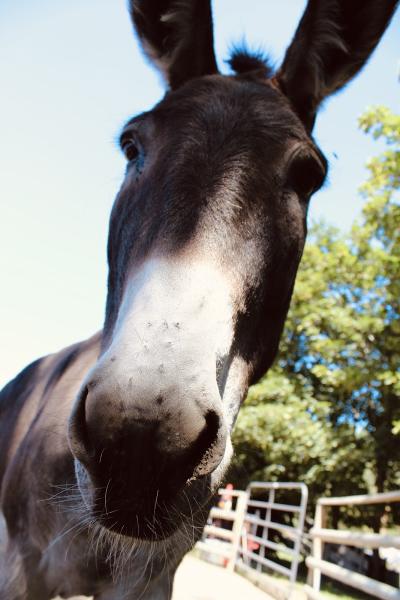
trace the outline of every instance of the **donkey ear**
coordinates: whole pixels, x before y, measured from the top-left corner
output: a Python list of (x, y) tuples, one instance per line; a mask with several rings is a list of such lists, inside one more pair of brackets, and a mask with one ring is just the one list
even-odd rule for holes
[(276, 80), (309, 131), (312, 129), (318, 107), (323, 99), (341, 88), (353, 77), (357, 74), (366, 62), (381, 38), (400, 0), (308, 0), (306, 8), (293, 39), (286, 53), (283, 63), (276, 76)]
[(210, 0), (130, 0), (129, 5), (133, 23), (144, 51), (150, 59), (161, 71), (172, 89), (177, 88), (186, 81), (192, 78), (217, 72), (217, 68), (213, 45), (213, 30)]

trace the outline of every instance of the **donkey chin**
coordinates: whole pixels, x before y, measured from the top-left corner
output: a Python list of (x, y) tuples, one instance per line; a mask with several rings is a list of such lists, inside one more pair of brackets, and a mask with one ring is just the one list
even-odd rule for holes
[(75, 458), (75, 475), (84, 504), (94, 523), (108, 530), (110, 534), (115, 534), (136, 540), (140, 540), (152, 542), (163, 541), (180, 531), (187, 537), (189, 530), (191, 535), (196, 535), (204, 525), (204, 521), (210, 509), (213, 498), (221, 484), (232, 455), (232, 447), (230, 441), (226, 444), (226, 452), (223, 460), (220, 464), (211, 474), (197, 478), (193, 477), (189, 480), (173, 495), (169, 496), (159, 488), (143, 490), (136, 489), (133, 481), (131, 489), (128, 481), (126, 487), (121, 487), (114, 496), (105, 491), (96, 488), (88, 471), (79, 460)]

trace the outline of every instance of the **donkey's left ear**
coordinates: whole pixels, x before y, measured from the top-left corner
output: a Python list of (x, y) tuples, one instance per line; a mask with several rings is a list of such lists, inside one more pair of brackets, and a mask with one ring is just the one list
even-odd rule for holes
[(217, 72), (217, 68), (213, 45), (213, 30), (210, 0), (129, 0), (129, 6), (134, 26), (144, 51), (150, 59), (162, 73), (170, 86), (173, 90), (192, 78)]
[(361, 69), (377, 45), (398, 5), (400, 0), (308, 0), (306, 8), (291, 44), (287, 51), (282, 65), (275, 78), (280, 87), (290, 100), (295, 110), (309, 131), (312, 129), (318, 107), (323, 99), (341, 88)]

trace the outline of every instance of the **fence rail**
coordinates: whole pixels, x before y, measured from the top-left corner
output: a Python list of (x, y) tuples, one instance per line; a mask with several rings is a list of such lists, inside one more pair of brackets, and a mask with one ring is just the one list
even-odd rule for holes
[(331, 529), (322, 529), (312, 528), (309, 534), (314, 538), (320, 538), (329, 543), (346, 545), (355, 547), (375, 549), (383, 547), (392, 547), (400, 550), (400, 536), (384, 534), (364, 533), (346, 531), (342, 531)]
[(400, 490), (389, 492), (372, 494), (336, 497), (326, 497), (318, 499), (318, 503), (322, 506), (358, 505), (383, 504), (400, 501)]

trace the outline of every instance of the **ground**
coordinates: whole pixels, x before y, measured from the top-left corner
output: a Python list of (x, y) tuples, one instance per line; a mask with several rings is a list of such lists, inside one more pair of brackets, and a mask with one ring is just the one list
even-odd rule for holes
[(232, 573), (225, 569), (207, 563), (189, 555), (190, 556), (186, 556), (178, 570), (175, 580), (173, 600), (270, 600), (269, 596), (242, 577), (236, 573)]
[[(272, 600), (272, 598), (239, 575), (217, 566), (212, 565), (189, 555), (184, 559), (177, 572), (175, 580), (173, 600)], [(71, 600), (88, 600), (83, 597), (78, 597)]]

